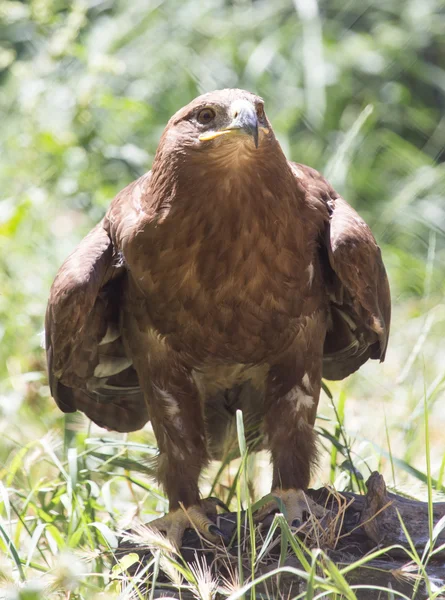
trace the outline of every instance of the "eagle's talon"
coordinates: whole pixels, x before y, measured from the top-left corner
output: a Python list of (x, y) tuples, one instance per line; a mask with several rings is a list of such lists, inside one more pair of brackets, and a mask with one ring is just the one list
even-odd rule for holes
[(213, 535), (219, 536), (223, 538), (225, 537), (223, 532), (215, 525), (211, 525), (208, 527), (208, 531)]
[(221, 500), (219, 498), (213, 497), (208, 497), (202, 502), (208, 503), (212, 503), (216, 506), (214, 507), (219, 507), (223, 509), (226, 512), (230, 512), (230, 508)]
[[(329, 512), (306, 495), (303, 490), (291, 489), (284, 490), (280, 489), (276, 489), (271, 493), (280, 500), (284, 508), (284, 512), (287, 522), (293, 527), (299, 527), (310, 519), (312, 515), (319, 519), (325, 517)], [(257, 513), (255, 517), (256, 522), (262, 522), (268, 515), (277, 510), (278, 503), (274, 500), (264, 505)]]
[(209, 541), (218, 544), (227, 540), (224, 534), (210, 519), (209, 516), (216, 516), (217, 512), (217, 507), (224, 504), (216, 498), (207, 498), (199, 503), (185, 508), (182, 507), (171, 511), (162, 517), (150, 522), (149, 526), (165, 533), (166, 537), (179, 549), (181, 546), (184, 533), (186, 529), (195, 529), (201, 535)]

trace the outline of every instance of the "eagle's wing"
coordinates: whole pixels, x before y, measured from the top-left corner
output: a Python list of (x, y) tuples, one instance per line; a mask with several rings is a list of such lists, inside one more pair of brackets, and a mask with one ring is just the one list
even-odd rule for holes
[[(127, 275), (119, 252), (114, 247), (109, 232), (110, 220), (106, 217), (86, 236), (61, 267), (52, 286), (48, 303), (45, 322), (47, 360), (51, 393), (60, 408), (65, 412), (80, 410), (100, 426), (119, 431), (133, 431), (141, 428), (148, 421), (148, 413), (130, 357), (124, 345), (121, 333), (120, 301)], [(114, 212), (131, 215), (134, 184), (121, 192), (112, 205)]]
[(303, 177), (309, 198), (314, 197), (314, 208), (328, 209), (329, 216), (320, 244), (320, 257), (330, 301), (330, 322), (325, 341), (323, 363), (323, 377), (334, 380), (342, 379), (355, 371), (370, 358), (384, 360), (388, 341), (391, 311), (390, 289), (380, 250), (369, 227), (351, 206), (333, 190), (329, 183), (317, 172), (303, 165), (294, 165), (294, 173)]

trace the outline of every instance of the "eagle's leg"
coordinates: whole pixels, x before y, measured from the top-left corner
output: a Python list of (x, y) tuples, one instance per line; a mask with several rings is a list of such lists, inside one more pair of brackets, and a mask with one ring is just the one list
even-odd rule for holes
[(195, 384), (185, 371), (180, 371), (173, 368), (166, 373), (165, 368), (154, 371), (144, 390), (147, 401), (150, 418), (159, 447), (158, 478), (164, 489), (169, 500), (169, 513), (161, 519), (153, 521), (150, 525), (165, 532), (171, 541), (180, 547), (184, 530), (189, 527), (194, 527), (198, 532), (211, 541), (215, 542), (219, 541), (219, 531), (207, 514), (214, 514), (214, 503), (200, 500), (198, 481), (199, 476), (208, 459), (207, 446), (202, 408)]
[[(305, 521), (304, 517), (313, 514), (320, 518), (327, 512), (315, 503), (304, 493), (309, 484), (311, 469), (316, 460), (316, 442), (314, 426), (321, 384), (321, 361), (313, 360), (307, 368), (295, 368), (295, 362), (272, 367), (269, 376), (266, 398), (265, 431), (272, 456), (273, 468), (272, 493), (282, 501), (289, 524), (296, 524)], [(258, 521), (277, 508), (277, 502), (271, 502), (264, 506), (256, 516)], [(319, 361), (320, 367), (316, 368)]]

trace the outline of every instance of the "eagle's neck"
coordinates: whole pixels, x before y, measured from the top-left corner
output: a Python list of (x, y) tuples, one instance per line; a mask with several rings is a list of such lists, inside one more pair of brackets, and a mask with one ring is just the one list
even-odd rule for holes
[(245, 221), (253, 219), (264, 221), (270, 226), (271, 222), (279, 223), (280, 219), (289, 217), (291, 212), (298, 209), (304, 199), (304, 190), (300, 188), (280, 147), (277, 143), (272, 153), (269, 147), (256, 149), (238, 148), (211, 153), (181, 154), (163, 155), (162, 151), (158, 152), (153, 165), (150, 185), (153, 205), (159, 219), (172, 219), (192, 213), (199, 214), (201, 220), (209, 220), (214, 222), (221, 218), (224, 223), (238, 219)]

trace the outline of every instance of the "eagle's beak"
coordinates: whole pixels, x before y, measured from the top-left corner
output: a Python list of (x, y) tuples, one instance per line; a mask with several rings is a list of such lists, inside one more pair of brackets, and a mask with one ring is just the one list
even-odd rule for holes
[(250, 102), (243, 100), (239, 100), (232, 105), (233, 115), (233, 122), (224, 130), (247, 134), (252, 136), (255, 144), (255, 147), (258, 148), (258, 120), (255, 109)]
[(256, 148), (258, 148), (259, 135), (258, 130), (258, 120), (255, 108), (248, 100), (237, 100), (232, 104), (231, 109), (233, 119), (229, 126), (220, 130), (203, 134), (199, 137), (200, 141), (206, 141), (214, 139), (222, 135), (246, 134), (252, 136)]

